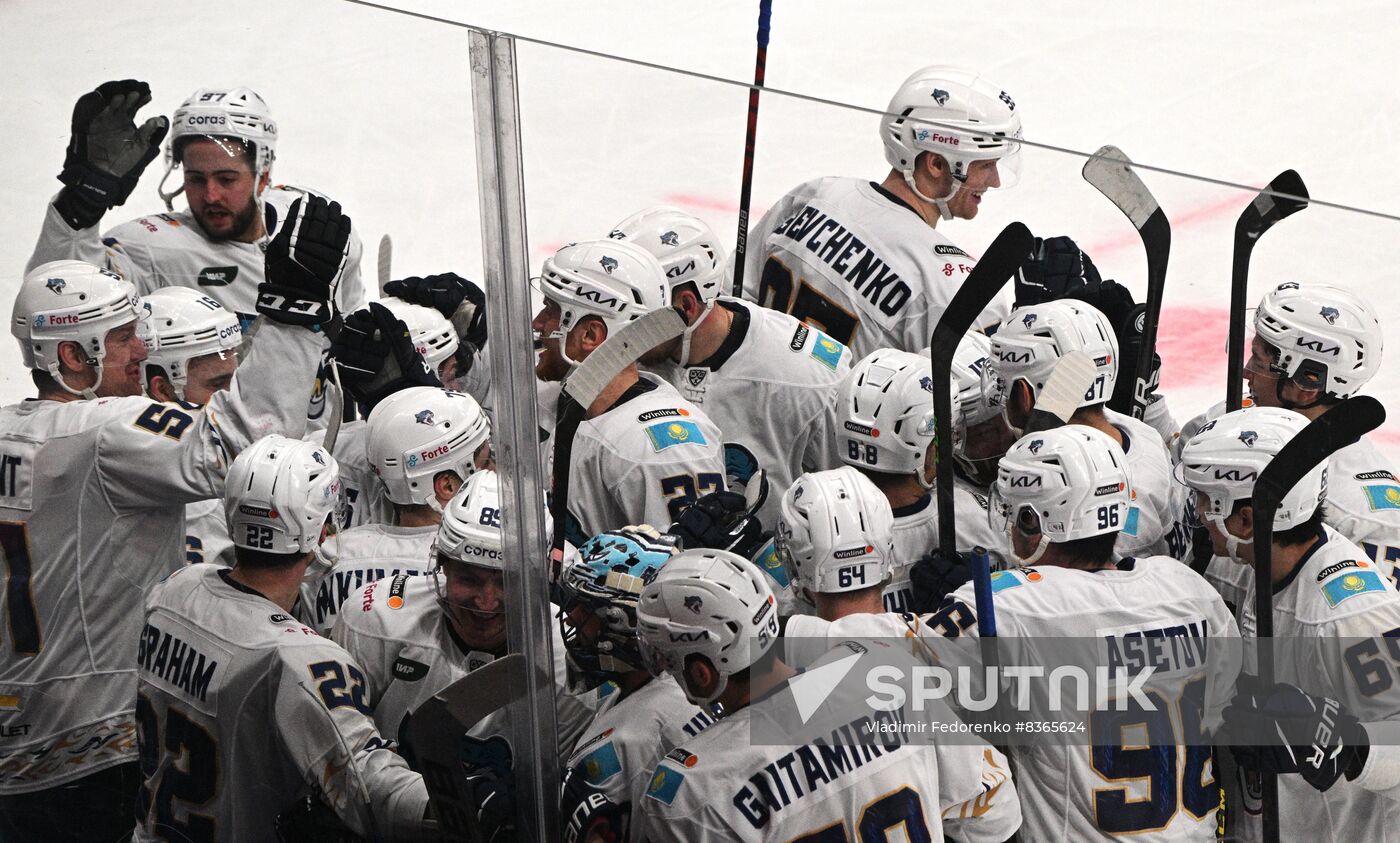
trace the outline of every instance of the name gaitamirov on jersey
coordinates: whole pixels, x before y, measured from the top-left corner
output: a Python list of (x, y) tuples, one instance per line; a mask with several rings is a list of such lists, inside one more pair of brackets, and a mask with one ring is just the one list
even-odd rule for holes
[(774, 236), (782, 235), (802, 244), (811, 252), (837, 272), (863, 297), (878, 307), (884, 314), (894, 317), (912, 297), (912, 290), (894, 271), (859, 238), (815, 206), (808, 205), (773, 231)]
[(138, 665), (142, 671), (195, 699), (204, 702), (218, 663), (172, 635), (148, 623), (144, 627), (138, 646)]

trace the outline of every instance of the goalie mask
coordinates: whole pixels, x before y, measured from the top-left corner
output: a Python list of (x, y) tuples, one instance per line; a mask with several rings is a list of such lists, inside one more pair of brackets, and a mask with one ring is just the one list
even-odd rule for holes
[(801, 587), (814, 595), (849, 592), (882, 585), (891, 575), (895, 565), (892, 535), (894, 519), (887, 497), (866, 477), (849, 465), (838, 469), (804, 474), (784, 493), (774, 536), (779, 559), (794, 572)]
[[(698, 549), (686, 551), (671, 559), (640, 595), (637, 612), (641, 655), (653, 676), (666, 672), (676, 678), (692, 704), (709, 705), (720, 697), (727, 686), (729, 677), (751, 666), (771, 648), (779, 633), (775, 598), (763, 574), (752, 563), (729, 551)], [(691, 688), (684, 671), (689, 656), (704, 657), (720, 676), (715, 687), (707, 695)]]

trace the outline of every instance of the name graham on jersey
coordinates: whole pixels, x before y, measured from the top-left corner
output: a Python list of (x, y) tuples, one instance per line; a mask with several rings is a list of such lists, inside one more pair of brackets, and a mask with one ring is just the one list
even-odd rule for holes
[[(732, 797), (732, 803), (754, 828), (761, 829), (770, 822), (774, 814), (781, 812), (797, 800), (856, 771), (865, 764), (903, 746), (903, 720), (900, 712), (896, 710), (859, 718), (833, 731), (828, 741), (818, 740), (811, 744), (798, 747), (755, 772)], [(871, 736), (882, 736), (872, 743)]]
[(892, 269), (861, 240), (825, 213), (813, 206), (807, 206), (776, 228), (773, 236), (782, 235), (802, 244), (817, 257), (841, 275), (864, 298), (874, 304), (887, 316), (896, 316), (912, 296), (912, 290)]
[(202, 702), (206, 701), (207, 692), (218, 666), (218, 662), (205, 656), (182, 640), (147, 623), (138, 642), (138, 665), (141, 671), (158, 678), (189, 696)]

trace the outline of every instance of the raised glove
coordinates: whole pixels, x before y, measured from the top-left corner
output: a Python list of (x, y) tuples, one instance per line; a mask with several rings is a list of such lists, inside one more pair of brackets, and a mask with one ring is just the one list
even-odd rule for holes
[(453, 273), (445, 273), (426, 277), (412, 277), (388, 282), (383, 290), (385, 294), (416, 304), (436, 309), (452, 322), (459, 338), (468, 341), (477, 349), (484, 348), (487, 338), (485, 294), (476, 284)]
[(1369, 750), (1368, 735), (1357, 718), (1345, 710), (1337, 700), (1308, 694), (1285, 682), (1263, 688), (1254, 677), (1240, 675), (1236, 696), (1223, 712), (1225, 734), (1239, 765), (1245, 769), (1278, 773), (1296, 772), (1316, 790), (1326, 792), (1343, 774), (1353, 779), (1363, 769)]
[(936, 611), (946, 596), (971, 580), (972, 575), (969, 555), (957, 551), (951, 557), (936, 549), (915, 562), (910, 570), (912, 597), (911, 611), (920, 614)]
[(1067, 235), (1047, 239), (1035, 238), (1030, 255), (1022, 263), (1015, 276), (1015, 303), (1017, 307), (1042, 303), (1064, 298), (1084, 289), (1097, 290), (1101, 282), (1101, 276), (1090, 258)]
[(66, 186), (56, 205), (69, 225), (76, 230), (95, 225), (107, 208), (124, 204), (146, 167), (156, 156), (169, 128), (169, 120), (163, 116), (151, 117), (138, 128), (134, 122), (136, 112), (152, 100), (148, 83), (129, 79), (105, 82), (96, 89), (80, 97), (73, 110), (70, 140), (59, 179)]
[(309, 193), (293, 202), (283, 223), (267, 248), (265, 256), (265, 279), (258, 287), (257, 311), (276, 321), (299, 325), (329, 324), (334, 312), (334, 297), (348, 254), (352, 219), (343, 213), (339, 203)]
[(342, 383), (356, 400), (365, 417), (380, 400), (398, 390), (412, 386), (442, 386), (440, 380), (415, 347), (406, 325), (381, 304), (372, 301), (368, 306), (349, 315), (331, 346), (330, 353), (339, 367)]
[(749, 559), (754, 555), (769, 536), (754, 513), (758, 507), (752, 505), (745, 495), (729, 491), (707, 493), (682, 510), (667, 532), (678, 540), (682, 549), (706, 548), (731, 551)]

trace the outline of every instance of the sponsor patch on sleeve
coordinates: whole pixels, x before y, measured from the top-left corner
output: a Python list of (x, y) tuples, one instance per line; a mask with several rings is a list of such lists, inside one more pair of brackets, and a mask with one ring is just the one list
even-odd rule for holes
[(590, 752), (581, 760), (580, 764), (586, 781), (592, 785), (599, 785), (621, 772), (622, 767), (614, 745), (612, 741), (607, 741)]
[(663, 764), (658, 766), (655, 771), (646, 792), (646, 796), (669, 805), (672, 804), (684, 780), (684, 774)]
[(703, 445), (707, 444), (705, 437), (696, 423), (692, 421), (677, 420), (670, 422), (651, 425), (646, 429), (655, 451), (661, 451), (672, 446), (687, 444), (696, 444)]
[(1400, 509), (1400, 486), (1388, 484), (1365, 485), (1363, 489), (1372, 511), (1395, 509)]
[(965, 251), (955, 246), (943, 244), (934, 245), (934, 254), (942, 256), (953, 256), (970, 257)]
[(822, 333), (818, 332), (815, 342), (812, 347), (811, 355), (821, 363), (834, 371), (837, 367), (842, 355), (845, 350), (845, 346)]
[(1329, 604), (1334, 608), (1347, 599), (1358, 594), (1375, 591), (1384, 591), (1385, 587), (1378, 573), (1373, 570), (1358, 570), (1337, 576), (1322, 584), (1322, 591)]

